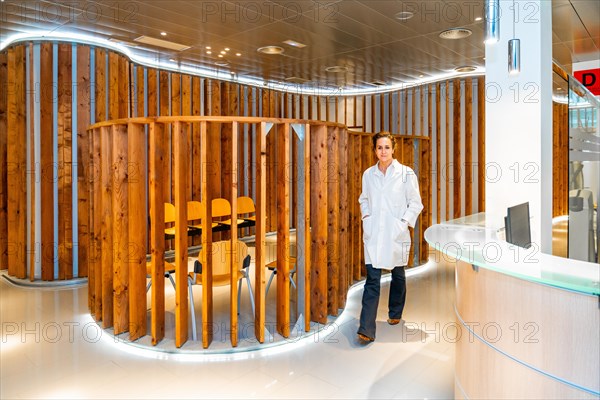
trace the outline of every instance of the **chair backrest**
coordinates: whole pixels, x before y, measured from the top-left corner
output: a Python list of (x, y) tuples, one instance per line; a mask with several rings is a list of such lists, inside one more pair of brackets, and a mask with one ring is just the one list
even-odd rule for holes
[(202, 203), (198, 201), (188, 201), (187, 204), (187, 213), (188, 221), (192, 221), (199, 220), (203, 219), (203, 215)]
[(255, 213), (256, 211), (254, 202), (251, 197), (243, 196), (237, 199), (237, 209), (238, 215)]
[[(231, 240), (225, 240), (212, 243), (212, 264), (213, 286), (221, 286), (229, 284), (231, 275), (230, 264), (232, 255), (231, 244)], [(247, 246), (244, 242), (238, 241), (235, 249), (235, 263), (238, 267), (238, 271), (242, 269), (244, 261), (248, 254), (248, 250)], [(199, 259), (201, 262), (204, 258), (204, 249), (202, 249), (199, 255)], [(238, 280), (243, 278), (242, 273), (238, 273)]]
[(231, 217), (231, 207), (230, 202), (226, 199), (222, 198), (212, 199), (212, 217)]
[(176, 212), (175, 206), (171, 203), (164, 203), (165, 221), (165, 223), (173, 223), (175, 222)]

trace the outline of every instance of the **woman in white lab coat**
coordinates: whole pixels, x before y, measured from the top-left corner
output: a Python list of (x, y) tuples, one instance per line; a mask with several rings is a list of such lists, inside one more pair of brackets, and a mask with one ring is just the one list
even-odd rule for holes
[(412, 169), (400, 163), (393, 158), (394, 138), (389, 132), (380, 132), (373, 137), (373, 145), (378, 161), (363, 173), (362, 182), (362, 192), (359, 198), (362, 216), (364, 251), (367, 274), (363, 295), (358, 338), (363, 342), (371, 342), (375, 340), (375, 323), (380, 293), (381, 269), (392, 270), (392, 277), (388, 306), (389, 310), (387, 323), (394, 326), (401, 321), (406, 295), (406, 284), (404, 267), (408, 261), (411, 240), (408, 226), (413, 227), (423, 207), (420, 196), (417, 177)]

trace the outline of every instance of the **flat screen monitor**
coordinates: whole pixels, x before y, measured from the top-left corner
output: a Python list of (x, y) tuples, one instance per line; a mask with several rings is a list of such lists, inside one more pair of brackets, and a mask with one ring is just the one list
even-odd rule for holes
[(507, 215), (505, 218), (505, 225), (506, 241), (519, 247), (528, 248), (531, 246), (531, 232), (530, 225), (529, 202), (507, 208)]

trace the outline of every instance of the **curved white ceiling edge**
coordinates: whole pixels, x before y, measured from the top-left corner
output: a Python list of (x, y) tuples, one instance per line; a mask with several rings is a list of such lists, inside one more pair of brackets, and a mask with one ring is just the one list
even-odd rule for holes
[(99, 46), (119, 52), (126, 56), (133, 62), (143, 66), (209, 78), (262, 88), (266, 88), (287, 93), (318, 96), (346, 96), (380, 94), (416, 87), (456, 78), (481, 76), (485, 74), (485, 68), (478, 67), (475, 71), (467, 73), (460, 73), (452, 71), (427, 79), (419, 79), (412, 82), (393, 85), (387, 85), (375, 88), (353, 89), (348, 89), (336, 87), (306, 86), (311, 82), (301, 85), (282, 82), (268, 81), (247, 77), (241, 77), (230, 71), (212, 70), (191, 65), (180, 64), (176, 62), (165, 62), (138, 55), (125, 46), (110, 41), (102, 38), (74, 33), (60, 33), (50, 31), (46, 32), (21, 33), (13, 35), (0, 43), (0, 52), (12, 45), (30, 41), (56, 41)]

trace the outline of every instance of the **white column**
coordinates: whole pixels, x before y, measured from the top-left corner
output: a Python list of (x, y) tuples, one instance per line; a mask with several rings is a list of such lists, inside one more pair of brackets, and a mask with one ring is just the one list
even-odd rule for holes
[(508, 42), (513, 36), (513, 0), (500, 0), (500, 42), (486, 45), (486, 136), (485, 140), (486, 174), (486, 215), (492, 226), (502, 227), (507, 208), (527, 201), (530, 205), (532, 240), (539, 245), (543, 253), (551, 253), (552, 183), (552, 25), (551, 2), (546, 0), (515, 1), (515, 37), (521, 41), (521, 73), (514, 75), (508, 75)]

